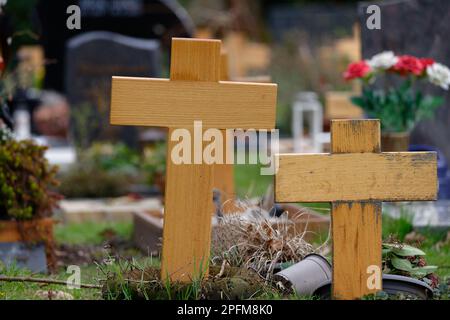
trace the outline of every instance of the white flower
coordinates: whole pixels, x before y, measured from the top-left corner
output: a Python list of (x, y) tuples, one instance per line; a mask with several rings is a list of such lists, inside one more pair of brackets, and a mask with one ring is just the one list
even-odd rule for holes
[(450, 69), (444, 65), (443, 65), (439, 63), (435, 63), (432, 65), (427, 67), (427, 75), (430, 82), (446, 90), (448, 90), (450, 85)]
[(395, 65), (398, 61), (398, 57), (391, 51), (387, 51), (380, 53), (373, 56), (368, 62), (369, 66), (374, 70), (377, 71), (382, 70), (386, 70), (390, 68)]

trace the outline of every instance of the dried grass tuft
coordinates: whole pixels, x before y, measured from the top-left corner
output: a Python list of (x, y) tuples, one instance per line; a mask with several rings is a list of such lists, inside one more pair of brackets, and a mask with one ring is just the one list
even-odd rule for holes
[(300, 212), (293, 217), (288, 217), (286, 213), (277, 218), (269, 216), (268, 212), (257, 206), (249, 206), (245, 213), (224, 215), (218, 219), (218, 225), (215, 229), (213, 240), (213, 262), (226, 261), (233, 267), (246, 267), (254, 270), (267, 281), (271, 279), (274, 269), (278, 267), (280, 263), (295, 263), (302, 260), (307, 255), (316, 251), (314, 247), (304, 239), (306, 232), (305, 230), (295, 230), (295, 223), (297, 219), (301, 219), (306, 212)]

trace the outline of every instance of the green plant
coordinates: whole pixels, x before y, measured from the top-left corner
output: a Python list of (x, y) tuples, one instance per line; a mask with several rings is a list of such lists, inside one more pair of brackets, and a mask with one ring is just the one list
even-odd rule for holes
[(132, 175), (136, 175), (140, 162), (139, 154), (129, 148), (124, 144), (120, 143), (116, 144), (106, 143), (95, 143), (88, 149), (79, 155), (82, 160), (93, 164), (97, 167), (104, 171), (117, 173), (118, 172)]
[(59, 177), (61, 182), (58, 191), (66, 197), (69, 198), (102, 198), (122, 196), (126, 193), (131, 182), (129, 176), (125, 174), (105, 171), (92, 164), (82, 162), (75, 165)]
[(395, 218), (390, 216), (386, 214), (383, 215), (383, 228), (382, 232), (385, 239), (390, 236), (395, 234), (395, 236), (398, 240), (403, 241), (406, 235), (413, 231), (413, 218), (410, 212), (407, 211), (403, 208), (401, 208), (399, 217)]
[(38, 145), (31, 141), (22, 141), (8, 140), (3, 143), (0, 148), (0, 216), (23, 220), (50, 215), (60, 196), (49, 189), (58, 184), (55, 178), (57, 167), (50, 166), (44, 156), (46, 148)]
[(442, 97), (437, 97), (425, 96), (420, 92), (416, 92), (413, 87), (414, 79), (409, 77), (399, 88), (392, 88), (386, 91), (380, 90), (374, 90), (364, 87), (362, 95), (358, 97), (352, 97), (352, 102), (365, 110), (370, 117), (382, 119), (382, 129), (392, 132), (407, 132), (413, 129), (415, 124), (422, 119), (431, 117), (438, 106), (442, 105), (443, 101)]
[(99, 117), (98, 112), (94, 106), (86, 102), (76, 106), (71, 110), (71, 134), (75, 144), (78, 149), (83, 150), (89, 148), (91, 144), (93, 139), (99, 134), (101, 124), (99, 121)]
[(140, 178), (140, 158), (138, 153), (130, 149), (125, 144), (99, 143), (94, 143), (90, 148), (78, 151), (78, 162), (60, 175), (61, 184), (58, 190), (67, 197), (73, 198), (117, 197), (126, 194), (130, 185)]
[[(367, 60), (351, 63), (344, 74), (345, 80), (352, 80), (357, 79), (363, 82), (364, 88), (361, 96), (351, 98), (352, 102), (360, 107), (371, 117), (381, 119), (382, 128), (389, 132), (408, 132), (412, 130), (417, 122), (433, 115), (435, 109), (443, 104), (443, 98), (429, 95), (425, 96), (415, 85), (418, 80), (427, 80), (431, 83), (445, 90), (449, 90), (450, 82), (450, 69), (430, 58), (419, 58), (407, 55), (397, 56), (391, 51), (387, 51), (378, 54)], [(392, 86), (383, 90), (370, 87), (379, 75), (397, 75), (404, 79), (402, 84), (398, 87)]]
[(428, 278), (431, 283), (434, 287), (437, 286), (437, 278), (432, 275), (437, 270), (437, 266), (431, 266), (427, 265), (425, 258), (426, 253), (419, 249), (409, 245), (398, 243), (383, 243), (382, 246), (383, 262), (384, 272), (388, 273), (404, 275), (420, 279)]
[(167, 143), (158, 143), (152, 148), (146, 148), (144, 151), (143, 161), (142, 168), (145, 172), (147, 177), (147, 181), (150, 185), (155, 183), (155, 179), (157, 175), (164, 176), (166, 171), (166, 163)]

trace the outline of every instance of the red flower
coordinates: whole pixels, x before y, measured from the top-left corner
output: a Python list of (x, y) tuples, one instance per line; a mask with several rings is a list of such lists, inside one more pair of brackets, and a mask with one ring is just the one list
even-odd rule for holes
[(393, 66), (393, 70), (397, 72), (401, 75), (406, 75), (409, 73), (411, 73), (415, 75), (421, 75), (423, 71), (425, 68), (423, 62), (419, 59), (415, 57), (407, 55), (403, 55), (405, 56), (400, 56), (398, 62)]
[(423, 66), (424, 70), (429, 66), (433, 65), (435, 62), (435, 60), (431, 58), (421, 58), (420, 60)]
[(0, 72), (2, 72), (4, 70), (5, 66), (5, 64), (3, 59), (0, 55)]
[(366, 76), (371, 70), (370, 66), (368, 65), (366, 61), (361, 61), (359, 62), (351, 63), (348, 67), (343, 76), (347, 81), (352, 80), (356, 78), (362, 78)]

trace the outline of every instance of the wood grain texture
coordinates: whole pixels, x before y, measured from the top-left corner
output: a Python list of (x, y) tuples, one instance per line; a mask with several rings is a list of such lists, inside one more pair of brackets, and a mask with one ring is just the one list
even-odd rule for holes
[[(164, 280), (168, 275), (172, 281), (191, 281), (197, 277), (208, 272), (207, 265), (209, 261), (211, 233), (211, 216), (214, 211), (212, 199), (213, 179), (214, 166), (203, 164), (193, 165), (174, 165), (168, 153), (167, 158), (165, 200), (162, 259), (161, 273)], [(168, 152), (173, 148), (176, 142), (169, 141), (168, 146)], [(173, 129), (169, 129), (170, 138)]]
[(220, 55), (221, 62), (220, 65), (220, 80), (225, 81), (230, 81), (229, 70), (229, 64), (228, 55), (227, 53), (223, 48)]
[(277, 201), (288, 202), (297, 202), (369, 201), (371, 200), (386, 201), (435, 200), (437, 195), (436, 154), (432, 152), (416, 152), (412, 153), (385, 153), (377, 154), (367, 153), (345, 154), (310, 154), (306, 155), (288, 154), (278, 155), (279, 168), (276, 178), (276, 195)]
[[(208, 274), (211, 234), (211, 216), (214, 211), (212, 196), (214, 172), (214, 167), (206, 164), (179, 165), (173, 164), (171, 153), (174, 147), (178, 142), (171, 140), (174, 128), (169, 128), (166, 162), (166, 181), (161, 274), (162, 279), (168, 278), (172, 281), (181, 281), (188, 282)], [(220, 75), (220, 41), (203, 41), (188, 39), (173, 39), (172, 44), (171, 82), (176, 83), (185, 80), (218, 82)], [(194, 128), (184, 126), (194, 137)], [(172, 114), (172, 117), (180, 117), (184, 112)]]
[(377, 266), (381, 269), (381, 201), (424, 200), (435, 200), (437, 193), (436, 154), (431, 152), (406, 153), (380, 153), (380, 125), (378, 120), (333, 120), (331, 126), (332, 154), (312, 154), (307, 155), (293, 154), (275, 156), (279, 167), (275, 181), (276, 202), (332, 202), (333, 275), (332, 294), (335, 299), (356, 299), (376, 291), (376, 289), (369, 289), (367, 285), (369, 266)]
[[(379, 201), (363, 203), (359, 202), (341, 203), (333, 203), (331, 215), (333, 270), (332, 295), (334, 299), (356, 299), (368, 294), (374, 293), (378, 290), (370, 289), (367, 285), (368, 274), (366, 269), (370, 266), (377, 266), (381, 272), (382, 259), (381, 242), (381, 209), (382, 203)], [(331, 124), (331, 152), (338, 156), (350, 157), (361, 156), (378, 157), (380, 152), (380, 120), (333, 120)], [(363, 158), (359, 164), (363, 164), (363, 172), (367, 174), (367, 169), (373, 170), (370, 179), (388, 169), (392, 169), (390, 162), (384, 170), (372, 166), (370, 162), (366, 162)], [(348, 185), (353, 185), (355, 179), (350, 174), (355, 171), (350, 167), (346, 167), (352, 172), (341, 179)], [(364, 192), (380, 188), (372, 180), (372, 184), (367, 182), (363, 184)], [(406, 168), (400, 167), (400, 171)], [(397, 182), (394, 177), (393, 183)], [(380, 176), (379, 180), (385, 178)], [(357, 180), (359, 175), (355, 175)]]
[(332, 203), (332, 210), (333, 268), (333, 278), (332, 289), (334, 299), (356, 299), (368, 294), (374, 293), (378, 290), (368, 288), (367, 281), (370, 274), (367, 273), (367, 268), (373, 265), (377, 266), (381, 269), (381, 241), (382, 237), (381, 230), (382, 221), (381, 214), (381, 202), (372, 203), (356, 202), (348, 203)]
[[(275, 127), (276, 84), (268, 84), (220, 82), (221, 67), (220, 50), (221, 42), (216, 40), (180, 39), (173, 39), (172, 46), (170, 79), (153, 79), (118, 77), (113, 77), (112, 84), (111, 111), (111, 124), (122, 125), (169, 127), (169, 138), (178, 127), (190, 130), (192, 137), (194, 121), (202, 121), (204, 129), (211, 127), (222, 129), (239, 128), (271, 129)], [(170, 278), (171, 281), (190, 281), (206, 272), (210, 254), (211, 216), (213, 212), (212, 193), (215, 179), (213, 173), (216, 166), (207, 164), (175, 165), (172, 161), (171, 153), (177, 142), (168, 141), (162, 260), (161, 271), (162, 279)]]
[(221, 64), (221, 59), (220, 55), (221, 51), (221, 40), (173, 38), (172, 41), (170, 79), (175, 80), (197, 81), (216, 82), (220, 80)]
[(182, 81), (170, 81), (166, 79), (154, 79), (119, 77), (113, 77), (112, 84), (111, 115), (111, 124), (168, 127), (187, 127), (192, 126), (194, 121), (203, 120), (203, 127), (210, 127), (222, 129), (231, 128), (238, 128), (273, 129), (275, 124), (275, 111), (277, 86), (273, 84), (243, 83), (233, 82), (204, 82)]
[(331, 153), (378, 153), (381, 151), (380, 142), (380, 124), (379, 120), (331, 120)]

